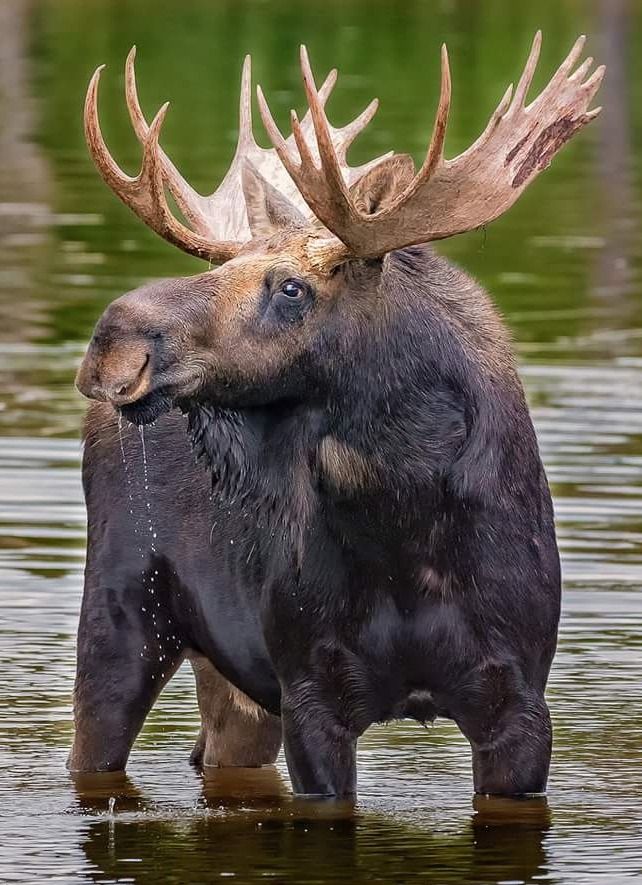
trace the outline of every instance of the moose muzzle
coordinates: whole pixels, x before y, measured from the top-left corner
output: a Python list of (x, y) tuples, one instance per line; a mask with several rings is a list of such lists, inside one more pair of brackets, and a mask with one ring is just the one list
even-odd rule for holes
[(106, 348), (99, 339), (93, 339), (78, 371), (76, 379), (77, 389), (87, 398), (110, 402), (116, 406), (121, 406), (138, 401), (150, 391), (152, 374), (150, 353), (148, 343), (143, 339), (130, 340)]

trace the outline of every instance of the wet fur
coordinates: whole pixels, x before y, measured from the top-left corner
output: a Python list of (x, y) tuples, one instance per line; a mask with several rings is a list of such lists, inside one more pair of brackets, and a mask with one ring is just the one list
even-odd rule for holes
[[(345, 795), (355, 791), (355, 739), (372, 723), (407, 715), (425, 721), (439, 715), (454, 719), (472, 744), (475, 787), (481, 792), (520, 793), (544, 789), (552, 739), (543, 691), (554, 652), (559, 614), (560, 576), (550, 497), (527, 407), (502, 324), (485, 295), (469, 278), (424, 247), (387, 255), (382, 264), (358, 262), (341, 267), (333, 282), (354, 292), (353, 321), (327, 322), (298, 359), (302, 378), (318, 373), (308, 396), (231, 410), (207, 401), (207, 392), (185, 405), (197, 462), (189, 451), (186, 421), (174, 411), (146, 430), (158, 464), (150, 478), (159, 525), (157, 564), (167, 583), (161, 607), (181, 637), (181, 654), (190, 649), (207, 659), (225, 678), (269, 712), (282, 715), (289, 766), (296, 791)], [(92, 587), (83, 604), (86, 626), (97, 613), (135, 650), (148, 626), (134, 611), (140, 594), (140, 563), (133, 552), (114, 417), (107, 405), (89, 410), (84, 471), (91, 543), (89, 573), (100, 589)], [(77, 696), (97, 689), (91, 663), (79, 669)], [(135, 686), (130, 705), (147, 713), (154, 693)]]

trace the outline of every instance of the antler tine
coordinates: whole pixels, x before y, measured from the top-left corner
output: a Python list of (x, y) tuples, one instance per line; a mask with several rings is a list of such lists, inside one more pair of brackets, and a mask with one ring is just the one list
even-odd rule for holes
[(379, 100), (375, 97), (366, 107), (354, 120), (343, 129), (341, 140), (337, 145), (336, 149), (337, 155), (340, 161), (344, 161), (346, 157), (348, 149), (360, 133), (364, 131), (375, 115), (379, 107)]
[(314, 167), (315, 163), (314, 158), (308, 145), (304, 135), (302, 125), (299, 121), (298, 116), (295, 110), (291, 110), (290, 117), (292, 132), (299, 154), (301, 166)]
[(257, 98), (261, 117), (268, 135), (281, 162), (286, 169), (288, 173), (296, 183), (297, 176), (300, 170), (300, 166), (292, 156), (288, 148), (286, 141), (275, 122), (260, 85), (257, 85)]
[(328, 74), (325, 79), (319, 90), (319, 100), (324, 108), (330, 95), (336, 84), (338, 76), (338, 70), (334, 67)]
[[(417, 179), (428, 178), (443, 158), (444, 146), (452, 93), (452, 88), (448, 54), (446, 45), (442, 43), (441, 52), (441, 79), (440, 96), (431, 139), (424, 162), (418, 174)], [(412, 182), (410, 188), (414, 187)]]
[(102, 64), (98, 67), (92, 76), (88, 88), (85, 100), (84, 113), (84, 128), (86, 141), (91, 155), (103, 180), (120, 196), (121, 191), (128, 193), (135, 181), (122, 170), (113, 159), (105, 143), (100, 126), (97, 107), (97, 99), (100, 77), (106, 65)]
[(569, 78), (572, 81), (581, 81), (588, 72), (592, 66), (594, 60), (592, 56), (589, 56), (576, 70)]
[(137, 137), (142, 144), (148, 133), (149, 127), (142, 111), (138, 97), (135, 70), (136, 45), (133, 45), (128, 53), (125, 64), (125, 87), (126, 103), (133, 129)]
[(322, 168), (326, 175), (331, 188), (344, 195), (347, 201), (347, 189), (341, 171), (339, 162), (335, 148), (333, 144), (328, 122), (313, 76), (306, 47), (302, 45), (300, 49), (300, 61), (304, 86), (313, 123)]
[[(606, 65), (600, 65), (591, 76), (583, 85), (582, 88), (588, 96), (587, 100), (589, 103), (597, 92), (606, 72)], [(595, 111), (601, 110), (601, 108), (587, 113), (597, 115)]]
[(213, 241), (189, 229), (174, 217), (167, 203), (163, 187), (164, 165), (158, 140), (161, 127), (169, 104), (164, 104), (158, 112), (143, 139), (143, 158), (140, 174), (134, 178), (126, 175), (113, 159), (103, 138), (98, 115), (98, 87), (104, 65), (99, 67), (91, 78), (85, 102), (84, 121), (85, 135), (90, 153), (101, 176), (114, 193), (157, 233), (190, 254), (209, 260), (224, 261), (236, 255), (240, 247), (235, 243)]
[[(325, 106), (336, 84), (338, 76), (338, 72), (336, 68), (330, 71), (319, 90), (319, 98), (323, 106)], [(305, 136), (313, 132), (314, 130), (310, 109), (308, 107), (300, 123), (301, 130)]]
[(580, 35), (573, 45), (568, 55), (559, 67), (553, 78), (553, 80), (561, 79), (567, 76), (579, 58), (582, 52), (586, 42), (586, 35)]
[(511, 104), (513, 89), (513, 84), (511, 83), (506, 90), (496, 109), (491, 116), (486, 127), (473, 146), (476, 149), (492, 136), (496, 127), (503, 118)]
[(148, 191), (151, 198), (152, 216), (144, 219), (150, 226), (159, 218), (160, 222), (158, 231), (167, 240), (184, 249), (189, 243), (189, 253), (206, 260), (226, 261), (234, 257), (239, 252), (239, 246), (235, 243), (215, 243), (188, 228), (175, 218), (167, 202), (164, 189), (164, 161), (159, 142), (160, 132), (170, 102), (166, 102), (158, 111), (149, 128), (149, 132), (144, 144), (142, 165), (138, 180), (144, 203)]
[[(211, 233), (211, 229), (202, 207), (203, 198), (198, 194), (178, 171), (175, 166), (159, 145), (158, 149), (164, 180), (183, 214), (198, 232), (206, 236)], [(144, 144), (150, 128), (142, 111), (138, 95), (135, 70), (136, 47), (134, 44), (128, 54), (125, 65), (125, 85), (126, 103), (133, 129), (140, 143)]]
[(161, 221), (164, 235), (170, 234), (173, 240), (183, 226), (172, 216), (167, 203), (164, 190), (159, 140), (161, 128), (169, 106), (169, 102), (165, 102), (154, 117), (144, 141), (141, 170), (137, 178), (137, 191), (144, 198), (149, 197), (149, 207), (154, 217), (158, 217)]
[(252, 124), (251, 89), (251, 57), (248, 53), (245, 57), (242, 70), (241, 85), (239, 104), (239, 132), (237, 146), (237, 153), (251, 145), (256, 145), (253, 135)]
[(525, 67), (516, 89), (509, 113), (519, 111), (524, 105), (526, 96), (534, 75), (540, 55), (542, 39), (542, 33), (539, 29), (535, 34)]
[(391, 211), (395, 206), (404, 204), (408, 199), (422, 184), (430, 179), (434, 173), (436, 168), (444, 162), (444, 148), (452, 94), (452, 85), (448, 54), (446, 45), (442, 43), (441, 52), (441, 76), (440, 95), (431, 137), (423, 164), (413, 179), (404, 190), (393, 202), (390, 207)]

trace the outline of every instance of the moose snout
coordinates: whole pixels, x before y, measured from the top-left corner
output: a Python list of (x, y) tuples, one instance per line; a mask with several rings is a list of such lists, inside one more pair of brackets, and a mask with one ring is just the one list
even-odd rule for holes
[(99, 343), (92, 342), (79, 368), (76, 379), (76, 386), (80, 393), (90, 399), (108, 401), (117, 406), (122, 406), (139, 400), (149, 392), (151, 385), (150, 353), (145, 341), (135, 341), (104, 352)]

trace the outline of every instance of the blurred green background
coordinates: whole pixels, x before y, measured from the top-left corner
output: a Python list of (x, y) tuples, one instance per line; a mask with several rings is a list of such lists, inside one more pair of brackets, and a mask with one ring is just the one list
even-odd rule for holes
[[(439, 45), (446, 38), (452, 59), (454, 98), (446, 151), (452, 156), (464, 149), (478, 134), (508, 83), (519, 75), (536, 28), (544, 29), (543, 51), (533, 89), (543, 86), (580, 31), (590, 35), (587, 51), (607, 62), (610, 70), (598, 99), (607, 106), (602, 118), (565, 150), (508, 215), (489, 228), (442, 246), (487, 284), (510, 319), (513, 312), (520, 339), (552, 342), (561, 334), (557, 323), (537, 322), (536, 314), (544, 310), (565, 311), (563, 334), (589, 333), (604, 320), (604, 297), (618, 301), (614, 325), (640, 322), (640, 300), (631, 298), (631, 275), (639, 275), (639, 257), (630, 246), (639, 239), (637, 207), (641, 188), (634, 159), (642, 128), (642, 52), (642, 6), (609, 0), (594, 3), (546, 0), (536, 4), (489, 2), (363, 2), (330, 0), (305, 2), (129, 2), (24, 2), (19, 31), (33, 97), (7, 94), (2, 104), (6, 126), (24, 98), (32, 105), (29, 124), (19, 137), (35, 137), (34, 157), (48, 209), (55, 215), (35, 249), (18, 250), (17, 259), (32, 264), (38, 300), (47, 297), (46, 316), (34, 318), (31, 334), (51, 340), (85, 340), (100, 306), (143, 277), (195, 272), (202, 266), (156, 239), (108, 192), (87, 158), (82, 139), (81, 112), (87, 80), (99, 62), (108, 63), (101, 88), (101, 115), (109, 145), (126, 170), (136, 172), (140, 155), (129, 126), (123, 95), (123, 63), (131, 44), (137, 43), (140, 92), (144, 108), (150, 116), (166, 98), (172, 101), (162, 141), (178, 165), (200, 191), (210, 192), (222, 178), (234, 148), (240, 68), (244, 53), (252, 52), (255, 82), (262, 83), (284, 128), (290, 106), (302, 108), (297, 46), (305, 40), (319, 77), (336, 65), (341, 75), (328, 111), (336, 122), (350, 118), (376, 94), (382, 102), (377, 118), (353, 148), (352, 161), (361, 162), (384, 150), (409, 151), (420, 161), (429, 137), (439, 85)], [(626, 268), (608, 267), (610, 246), (621, 247)], [(11, 316), (11, 292), (0, 292), (3, 309)], [(265, 143), (261, 122), (255, 119), (256, 136)], [(5, 165), (1, 175), (11, 184), (13, 174)]]

